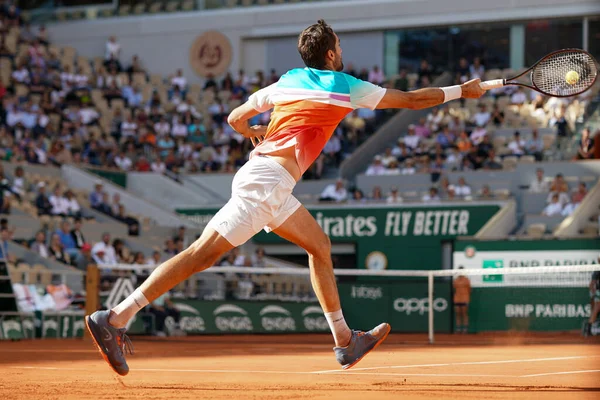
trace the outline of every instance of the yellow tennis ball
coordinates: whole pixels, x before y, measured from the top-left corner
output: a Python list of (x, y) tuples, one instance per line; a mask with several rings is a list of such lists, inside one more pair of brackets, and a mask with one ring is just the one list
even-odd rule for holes
[(576, 84), (579, 80), (579, 74), (575, 71), (570, 71), (566, 74), (565, 78), (566, 82), (571, 85), (572, 85)]

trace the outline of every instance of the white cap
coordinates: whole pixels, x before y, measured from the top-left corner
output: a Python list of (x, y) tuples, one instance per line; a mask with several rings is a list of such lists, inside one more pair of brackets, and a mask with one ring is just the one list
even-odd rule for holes
[(382, 159), (381, 155), (377, 155), (373, 158), (377, 161), (381, 161)]

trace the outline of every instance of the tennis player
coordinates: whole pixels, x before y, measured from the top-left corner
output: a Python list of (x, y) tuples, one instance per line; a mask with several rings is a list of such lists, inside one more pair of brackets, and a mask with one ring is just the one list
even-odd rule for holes
[[(344, 369), (352, 367), (385, 339), (390, 331), (390, 326), (385, 322), (368, 332), (352, 331), (346, 323), (342, 312), (330, 255), (330, 240), (307, 210), (292, 194), (295, 184), (319, 155), (342, 119), (352, 110), (360, 108), (378, 109), (397, 108), (423, 109), (459, 98), (479, 98), (484, 92), (479, 85), (479, 78), (460, 85), (441, 88), (427, 88), (409, 92), (383, 88), (342, 73), (343, 65), (339, 38), (324, 21), (320, 20), (303, 31), (299, 36), (298, 49), (306, 67), (289, 71), (277, 82), (251, 95), (247, 102), (231, 112), (227, 121), (236, 131), (258, 143), (249, 160), (236, 174), (232, 183), (232, 196), (228, 203), (213, 217), (198, 240), (184, 251), (159, 266), (143, 284), (121, 303), (111, 310), (96, 312), (86, 318), (86, 324), (103, 357), (119, 375), (126, 375), (129, 371), (124, 352), (132, 353), (129, 339), (125, 333), (125, 325), (141, 309), (191, 275), (208, 268), (226, 252), (244, 243), (262, 229), (272, 232), (301, 247), (308, 253), (312, 284), (334, 337), (336, 358)], [(269, 126), (249, 126), (248, 119), (273, 108)]]

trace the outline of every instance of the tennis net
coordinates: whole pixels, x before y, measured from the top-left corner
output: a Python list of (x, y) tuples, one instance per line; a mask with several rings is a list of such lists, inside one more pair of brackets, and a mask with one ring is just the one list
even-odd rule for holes
[[(432, 344), (436, 333), (471, 333), (504, 331), (537, 332), (577, 332), (591, 315), (595, 299), (600, 300), (600, 288), (592, 287), (592, 274), (600, 269), (600, 264), (573, 266), (432, 270), (380, 270), (335, 269), (344, 315), (350, 326), (357, 329), (369, 329), (383, 321), (389, 322), (395, 332), (423, 333)], [(177, 285), (169, 294), (169, 307), (175, 310), (169, 315), (154, 315), (154, 320), (165, 318), (178, 329), (188, 334), (215, 333), (328, 332), (328, 327), (311, 285), (308, 268), (213, 267)], [(96, 302), (98, 307), (113, 307), (126, 297), (151, 273), (152, 266), (119, 265), (111, 267), (102, 265), (98, 272), (97, 290), (88, 286), (88, 301)], [(155, 328), (150, 315), (145, 321), (141, 318), (130, 327), (134, 333), (150, 333)]]

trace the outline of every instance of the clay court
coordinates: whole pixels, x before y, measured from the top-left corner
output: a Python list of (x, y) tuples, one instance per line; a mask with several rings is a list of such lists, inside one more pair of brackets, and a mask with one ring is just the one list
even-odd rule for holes
[(89, 339), (77, 340), (43, 340), (0, 343), (1, 364), (0, 395), (3, 399), (78, 399), (86, 398), (123, 399), (395, 399), (462, 399), (529, 399), (541, 396), (545, 399), (600, 399), (600, 341), (577, 339), (574, 334), (567, 336), (524, 337), (504, 336), (438, 336), (436, 345), (426, 345), (424, 335), (391, 335), (384, 344), (350, 371), (341, 371), (333, 358), (330, 335), (242, 336), (209, 336), (162, 340), (151, 338), (133, 338), (136, 354), (129, 358), (130, 374), (123, 378), (118, 378), (100, 357)]

